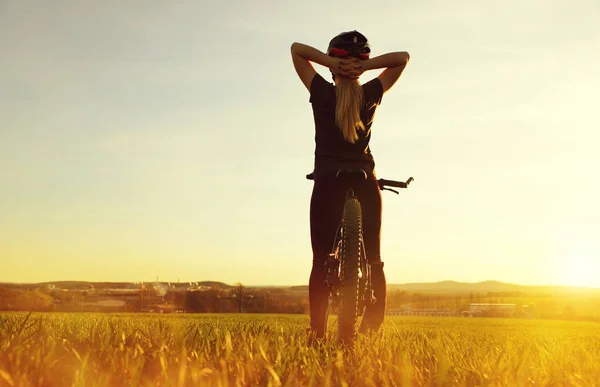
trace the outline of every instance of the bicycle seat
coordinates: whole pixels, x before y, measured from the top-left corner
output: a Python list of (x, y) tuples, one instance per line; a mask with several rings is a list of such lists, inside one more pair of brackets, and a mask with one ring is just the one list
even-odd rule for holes
[(361, 175), (365, 181), (368, 177), (368, 175), (366, 171), (362, 169), (352, 169), (346, 168), (348, 169), (342, 169), (338, 170), (336, 174), (336, 178), (340, 177), (342, 175)]

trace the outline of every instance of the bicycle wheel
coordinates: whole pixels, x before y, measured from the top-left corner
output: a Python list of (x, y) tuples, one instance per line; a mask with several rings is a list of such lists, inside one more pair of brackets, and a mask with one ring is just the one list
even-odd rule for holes
[(346, 200), (344, 208), (342, 226), (342, 238), (340, 262), (340, 302), (338, 314), (338, 341), (344, 343), (350, 342), (355, 338), (357, 323), (359, 304), (359, 274), (361, 250), (362, 228), (362, 213), (360, 204), (357, 198), (351, 195)]

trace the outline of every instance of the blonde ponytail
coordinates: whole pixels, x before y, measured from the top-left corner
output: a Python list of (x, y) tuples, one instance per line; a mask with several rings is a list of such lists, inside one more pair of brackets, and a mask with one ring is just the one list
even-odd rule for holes
[(363, 105), (364, 97), (363, 90), (358, 81), (341, 77), (337, 77), (336, 86), (336, 114), (335, 121), (342, 133), (346, 141), (353, 143), (358, 139), (358, 135), (357, 130), (365, 130), (364, 123), (361, 121), (360, 112)]

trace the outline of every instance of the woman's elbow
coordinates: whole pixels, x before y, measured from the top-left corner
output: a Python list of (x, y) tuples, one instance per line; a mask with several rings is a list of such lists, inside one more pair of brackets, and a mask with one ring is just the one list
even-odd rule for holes
[(407, 65), (410, 60), (410, 55), (408, 52), (404, 51), (402, 52), (398, 52), (398, 57), (399, 65)]

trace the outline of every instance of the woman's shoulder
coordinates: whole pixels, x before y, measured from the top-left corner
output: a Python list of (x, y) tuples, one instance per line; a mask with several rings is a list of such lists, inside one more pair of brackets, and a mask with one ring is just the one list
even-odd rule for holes
[(371, 80), (367, 82), (362, 85), (365, 98), (365, 100), (370, 101), (376, 104), (380, 104), (382, 99), (383, 93), (383, 86), (379, 78), (376, 77)]
[(362, 86), (365, 91), (378, 91), (380, 90), (383, 94), (383, 86), (379, 78), (377, 77), (376, 77), (363, 84), (362, 85)]
[(322, 77), (319, 73), (316, 73), (313, 78), (311, 84), (311, 91), (312, 93), (313, 89), (324, 88), (328, 89), (333, 88), (335, 87), (332, 82), (329, 82)]
[(311, 82), (310, 93), (310, 102), (314, 102), (319, 96), (328, 95), (336, 88), (332, 83), (328, 82), (318, 73), (316, 73), (313, 78)]

